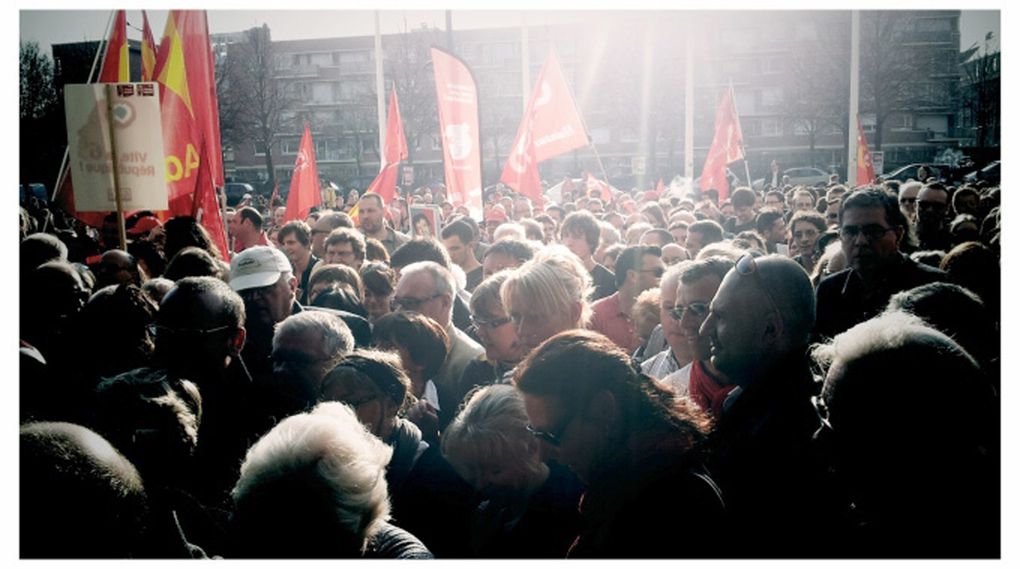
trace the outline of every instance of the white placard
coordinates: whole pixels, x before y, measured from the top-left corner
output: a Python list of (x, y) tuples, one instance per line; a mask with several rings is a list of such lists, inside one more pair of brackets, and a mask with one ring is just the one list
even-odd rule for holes
[[(116, 211), (115, 183), (119, 188), (124, 211), (144, 209), (158, 211), (168, 209), (168, 200), (158, 86), (155, 82), (135, 83), (67, 85), (64, 89), (70, 168), (74, 190), (75, 210), (80, 211)], [(115, 146), (117, 155), (116, 173), (112, 166), (112, 150)]]
[(882, 175), (884, 172), (884, 151), (871, 151), (873, 169), (876, 176)]

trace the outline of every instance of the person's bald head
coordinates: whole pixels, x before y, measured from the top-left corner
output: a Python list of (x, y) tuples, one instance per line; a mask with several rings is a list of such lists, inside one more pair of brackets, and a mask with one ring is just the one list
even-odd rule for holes
[(311, 232), (312, 254), (319, 258), (325, 258), (326, 253), (324, 243), (326, 238), (333, 230), (342, 227), (355, 228), (353, 221), (347, 213), (331, 211), (330, 212), (322, 214), (312, 227)]
[(85, 427), (69, 423), (30, 423), (20, 428), (20, 555), (24, 558), (123, 558), (139, 554), (138, 543), (146, 506), (146, 499), (141, 478), (136, 468), (105, 439)]
[(712, 348), (712, 363), (740, 385), (750, 384), (774, 363), (805, 350), (809, 342), (815, 318), (815, 298), (808, 276), (798, 264), (790, 259), (776, 255), (757, 258), (745, 254), (726, 275), (712, 301), (709, 316), (701, 327), (701, 334), (709, 337)]

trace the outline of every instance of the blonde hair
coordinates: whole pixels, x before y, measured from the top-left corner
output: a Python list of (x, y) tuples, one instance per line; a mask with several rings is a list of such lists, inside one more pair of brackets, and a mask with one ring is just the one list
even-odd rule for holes
[[(502, 302), (508, 313), (513, 311), (513, 307), (530, 306), (533, 311), (549, 318), (558, 318), (563, 324), (562, 330), (585, 327), (591, 316), (590, 298), (592, 291), (592, 277), (573, 253), (562, 245), (553, 245), (538, 253), (536, 257), (514, 270), (500, 288)], [(575, 321), (567, 322), (576, 303), (580, 305), (579, 315)]]

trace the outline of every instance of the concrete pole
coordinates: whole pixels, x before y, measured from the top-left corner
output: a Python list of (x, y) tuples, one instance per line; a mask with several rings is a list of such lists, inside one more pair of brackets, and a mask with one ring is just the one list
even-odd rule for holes
[(385, 165), (384, 151), (385, 147), (386, 127), (384, 83), (383, 64), (383, 56), (380, 25), (380, 17), (379, 10), (375, 10), (375, 62), (377, 101), (378, 134), (379, 142), (380, 172)]
[(847, 183), (852, 187), (857, 184), (857, 119), (859, 111), (859, 48), (860, 11), (854, 10), (852, 14), (851, 47), (850, 78), (850, 93), (848, 127), (848, 138)]

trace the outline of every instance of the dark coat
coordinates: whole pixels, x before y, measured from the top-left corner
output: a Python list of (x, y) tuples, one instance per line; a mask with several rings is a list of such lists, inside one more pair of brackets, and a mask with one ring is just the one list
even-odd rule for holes
[(816, 289), (816, 315), (815, 338), (820, 341), (834, 336), (882, 312), (893, 294), (934, 282), (947, 280), (947, 275), (939, 269), (915, 262), (901, 253), (876, 282), (865, 282), (858, 271), (851, 268), (833, 274), (821, 280)]

